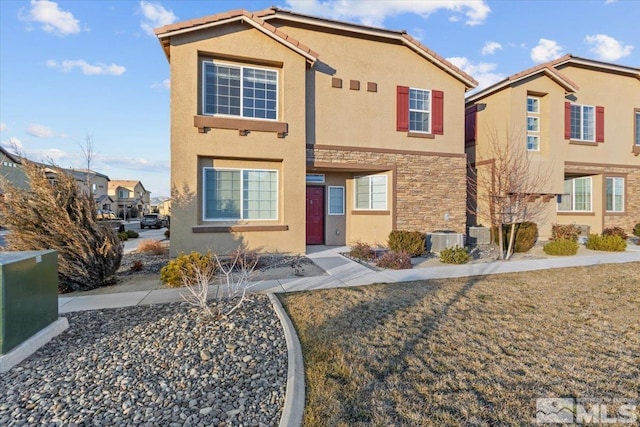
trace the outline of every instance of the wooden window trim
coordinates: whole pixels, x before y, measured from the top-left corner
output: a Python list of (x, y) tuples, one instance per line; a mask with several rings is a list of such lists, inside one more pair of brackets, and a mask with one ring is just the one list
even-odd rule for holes
[(409, 137), (422, 138), (431, 139), (435, 139), (435, 135), (432, 133), (411, 132), (410, 132), (408, 132), (407, 135)]
[(208, 129), (233, 129), (239, 131), (239, 135), (244, 136), (248, 135), (251, 131), (270, 132), (277, 133), (278, 138), (283, 138), (287, 136), (288, 132), (288, 123), (284, 122), (250, 119), (196, 115), (194, 115), (194, 125), (200, 133), (206, 133)]
[(289, 231), (289, 225), (233, 225), (231, 226), (192, 226), (192, 233), (219, 233), (242, 232), (260, 232), (283, 231)]
[(351, 210), (351, 215), (380, 215), (378, 216), (390, 215), (390, 211), (388, 210), (366, 210), (362, 209), (364, 210)]

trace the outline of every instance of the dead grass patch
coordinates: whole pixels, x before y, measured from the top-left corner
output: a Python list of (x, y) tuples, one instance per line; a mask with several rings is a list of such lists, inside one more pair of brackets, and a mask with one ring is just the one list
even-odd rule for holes
[(307, 389), (304, 425), (353, 426), (361, 425), (478, 426), (509, 425), (530, 425), (535, 423), (535, 399), (542, 397), (563, 397), (639, 399), (640, 392), (640, 262), (500, 275), (347, 288), (281, 295), (282, 300), (294, 323), (303, 348)]
[(151, 239), (146, 239), (141, 241), (138, 245), (137, 250), (139, 252), (147, 253), (151, 253), (155, 255), (163, 255), (167, 254), (169, 249), (166, 244), (162, 243), (162, 242)]

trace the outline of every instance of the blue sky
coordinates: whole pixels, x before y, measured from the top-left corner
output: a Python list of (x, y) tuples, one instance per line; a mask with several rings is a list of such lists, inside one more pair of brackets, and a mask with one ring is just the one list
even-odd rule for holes
[[(385, 0), (175, 1), (72, 1), (0, 0), (0, 142), (4, 147), (18, 146), (23, 153), (35, 160), (52, 159), (62, 167), (83, 167), (81, 144), (91, 135), (96, 154), (91, 167), (113, 179), (140, 179), (153, 196), (169, 196), (169, 80), (168, 63), (151, 29), (158, 26), (239, 8), (255, 11), (274, 5), (303, 13), (409, 32), (414, 37), (476, 78), (483, 87), (536, 64), (553, 59), (566, 53), (636, 67), (640, 66), (640, 32), (638, 28), (640, 0), (511, 1), (441, 0), (435, 1)], [(302, 41), (312, 47), (312, 41)]]

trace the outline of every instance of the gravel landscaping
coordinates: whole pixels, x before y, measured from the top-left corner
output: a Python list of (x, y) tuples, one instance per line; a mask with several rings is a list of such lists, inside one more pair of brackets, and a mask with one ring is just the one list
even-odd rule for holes
[(287, 349), (282, 328), (266, 295), (254, 295), (227, 321), (214, 320), (202, 315), (200, 311), (185, 303), (180, 303), (67, 313), (70, 328), (0, 378), (0, 426), (62, 425), (140, 426), (269, 426), (278, 424), (284, 402), (287, 374)]

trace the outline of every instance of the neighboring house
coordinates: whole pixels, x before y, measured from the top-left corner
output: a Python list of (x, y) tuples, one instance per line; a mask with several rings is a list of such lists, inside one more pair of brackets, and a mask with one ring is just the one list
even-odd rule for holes
[[(532, 68), (507, 78), (467, 98), (466, 119), (466, 143), (469, 156), (481, 170), (491, 160), (489, 152), (493, 134), (507, 131), (518, 137), (520, 149), (527, 152), (529, 160), (548, 172), (548, 184), (545, 191), (532, 195), (531, 201), (539, 198), (547, 201), (545, 212), (538, 224), (541, 237), (549, 237), (552, 224), (573, 224), (589, 226), (591, 231), (597, 233), (608, 227), (619, 226), (630, 232), (640, 218), (640, 69), (567, 55), (558, 59)], [(475, 221), (488, 223), (488, 208), (480, 206)]]
[(161, 201), (158, 205), (158, 213), (162, 215), (169, 216), (171, 215), (171, 199), (167, 199), (163, 201)]
[[(0, 175), (11, 184), (18, 188), (25, 189), (29, 189), (28, 181), (22, 167), (21, 161), (19, 157), (12, 154), (2, 147), (0, 147), (0, 154), (1, 158), (0, 163)], [(0, 184), (0, 196), (4, 197), (4, 191)]]
[(392, 230), (452, 230), (464, 233), (466, 218), (465, 211), (464, 92), (477, 85), (475, 80), (405, 33), (313, 17), (274, 8), (255, 13), (238, 10), (165, 26), (155, 31), (170, 63), (171, 87), (171, 173), (173, 209), (171, 252), (198, 250), (228, 251), (241, 244), (257, 250), (304, 253), (306, 244), (344, 245), (355, 242), (384, 243)]
[(132, 180), (111, 180), (108, 185), (108, 195), (114, 200), (118, 210), (117, 213), (126, 219), (132, 217), (139, 217), (151, 211), (150, 198), (150, 192), (146, 190), (140, 181)]
[(91, 170), (69, 169), (64, 169), (73, 174), (76, 178), (81, 189), (86, 192), (90, 191), (94, 197), (96, 205), (96, 209), (111, 211), (115, 208), (115, 201), (108, 193), (109, 184), (110, 180), (108, 176)]

